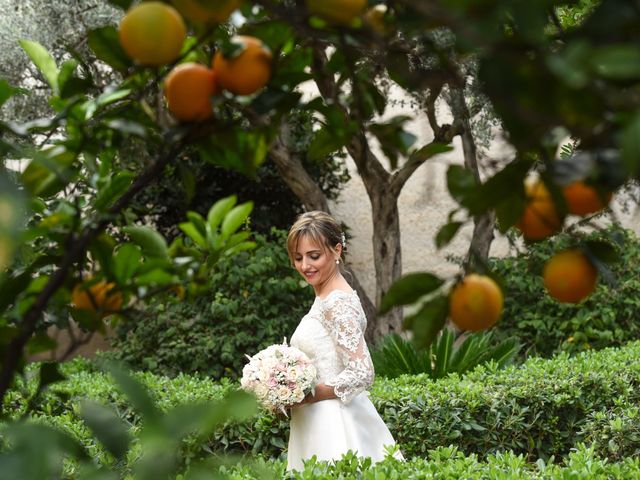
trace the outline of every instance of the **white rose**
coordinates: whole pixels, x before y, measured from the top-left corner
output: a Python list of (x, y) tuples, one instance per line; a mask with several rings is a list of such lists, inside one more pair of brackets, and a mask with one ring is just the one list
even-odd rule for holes
[(291, 392), (288, 387), (284, 386), (282, 386), (278, 388), (277, 393), (278, 398), (282, 401), (284, 401), (288, 400), (291, 396)]
[(254, 389), (254, 392), (258, 398), (262, 399), (266, 397), (268, 395), (269, 391), (267, 387), (265, 385), (261, 384), (257, 384)]
[(296, 402), (300, 402), (304, 399), (305, 395), (304, 391), (299, 387), (298, 387), (294, 389), (293, 393), (293, 397)]

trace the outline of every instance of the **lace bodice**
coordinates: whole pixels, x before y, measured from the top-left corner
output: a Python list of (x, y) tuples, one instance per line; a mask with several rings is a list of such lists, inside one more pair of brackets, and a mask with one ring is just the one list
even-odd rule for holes
[(336, 394), (344, 403), (350, 402), (354, 397), (372, 384), (374, 377), (374, 370), (369, 351), (364, 339), (364, 332), (366, 328), (366, 318), (356, 292), (348, 293), (341, 290), (334, 290), (324, 299), (316, 298), (310, 310), (301, 320), (290, 340), (290, 344), (305, 352), (314, 363), (318, 372), (318, 382), (333, 386)]

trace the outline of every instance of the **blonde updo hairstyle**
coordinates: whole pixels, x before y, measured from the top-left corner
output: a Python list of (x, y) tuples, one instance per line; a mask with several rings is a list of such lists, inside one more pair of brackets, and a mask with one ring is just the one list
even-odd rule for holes
[(287, 238), (287, 250), (292, 266), (294, 263), (294, 255), (299, 241), (301, 237), (306, 236), (319, 245), (333, 252), (337, 244), (342, 244), (341, 258), (344, 262), (344, 258), (346, 251), (346, 241), (340, 225), (332, 216), (325, 212), (321, 211), (310, 211), (299, 215), (297, 219), (290, 229)]

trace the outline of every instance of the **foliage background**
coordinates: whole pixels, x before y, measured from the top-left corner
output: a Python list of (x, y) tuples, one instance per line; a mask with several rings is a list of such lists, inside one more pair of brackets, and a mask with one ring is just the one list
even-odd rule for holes
[(490, 259), (491, 269), (503, 279), (505, 303), (503, 317), (492, 330), (498, 342), (514, 336), (523, 344), (520, 353), (521, 360), (533, 355), (548, 357), (561, 351), (574, 352), (623, 345), (629, 341), (640, 339), (640, 325), (636, 319), (640, 305), (640, 240), (632, 231), (623, 229), (618, 226), (612, 226), (602, 231), (595, 231), (584, 238), (590, 241), (601, 241), (610, 237), (618, 241), (611, 243), (619, 257), (617, 261), (607, 266), (613, 274), (611, 278), (600, 278), (595, 292), (580, 304), (564, 304), (556, 301), (547, 294), (543, 285), (542, 274), (544, 263), (557, 252), (574, 244), (577, 239), (564, 234), (530, 246), (527, 250), (514, 256)]
[(114, 354), (135, 369), (173, 376), (183, 373), (197, 374), (215, 379), (225, 377), (238, 378), (246, 361), (245, 354), (253, 354), (269, 345), (282, 342), (284, 337), (290, 337), (300, 319), (307, 312), (314, 294), (290, 265), (285, 247), (286, 231), (273, 229), (269, 236), (256, 234), (257, 249), (221, 259), (212, 273), (207, 295), (188, 301), (176, 301), (166, 297), (137, 312), (132, 319), (119, 324), (113, 340)]

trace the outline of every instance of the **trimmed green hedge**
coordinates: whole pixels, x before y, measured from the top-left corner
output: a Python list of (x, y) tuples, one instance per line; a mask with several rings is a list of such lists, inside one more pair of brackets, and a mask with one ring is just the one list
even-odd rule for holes
[(454, 447), (442, 447), (428, 452), (428, 459), (417, 458), (402, 462), (389, 458), (377, 464), (371, 465), (369, 460), (361, 460), (350, 454), (344, 456), (342, 460), (332, 465), (326, 462), (308, 461), (303, 471), (287, 477), (284, 461), (257, 462), (255, 466), (241, 466), (233, 468), (223, 469), (230, 480), (256, 480), (289, 478), (297, 480), (332, 480), (337, 479), (382, 480), (455, 479), (463, 478), (467, 480), (481, 479), (504, 480), (535, 479), (545, 480), (610, 479), (633, 479), (640, 478), (640, 460), (628, 458), (619, 463), (611, 463), (597, 457), (592, 449), (581, 446), (561, 463), (548, 463), (542, 462), (528, 463), (524, 457), (509, 452), (489, 456), (482, 462), (476, 455), (466, 456)]
[[(564, 457), (582, 441), (594, 442), (600, 436), (613, 433), (617, 424), (602, 419), (597, 413), (608, 415), (625, 406), (637, 405), (640, 399), (640, 342), (634, 342), (623, 348), (589, 352), (572, 357), (564, 355), (548, 360), (534, 357), (524, 364), (497, 371), (482, 367), (461, 378), (454, 376), (434, 382), (425, 376), (403, 376), (393, 380), (378, 379), (371, 391), (371, 398), (400, 445), (406, 457), (424, 457), (430, 449), (454, 444), (464, 455), (476, 454), (482, 459), (493, 453), (511, 451), (532, 460)], [(138, 418), (105, 374), (79, 371), (68, 381), (54, 386), (37, 405), (36, 415), (54, 416), (76, 411), (78, 400), (87, 397), (115, 405), (122, 416), (135, 425)], [(257, 454), (273, 458), (282, 455), (288, 433), (288, 421), (269, 415), (258, 415), (248, 424), (231, 424), (220, 430), (208, 441), (207, 450)], [(191, 400), (220, 398), (237, 384), (228, 381), (217, 383), (184, 375), (171, 379), (144, 373), (136, 376), (148, 387), (163, 410)], [(20, 412), (25, 400), (14, 390), (8, 398), (7, 411)], [(639, 443), (627, 434), (621, 447), (625, 453), (637, 451)], [(598, 447), (598, 453), (615, 461), (621, 457), (620, 450), (612, 451)], [(635, 422), (625, 421), (628, 429), (637, 428), (637, 416)]]

